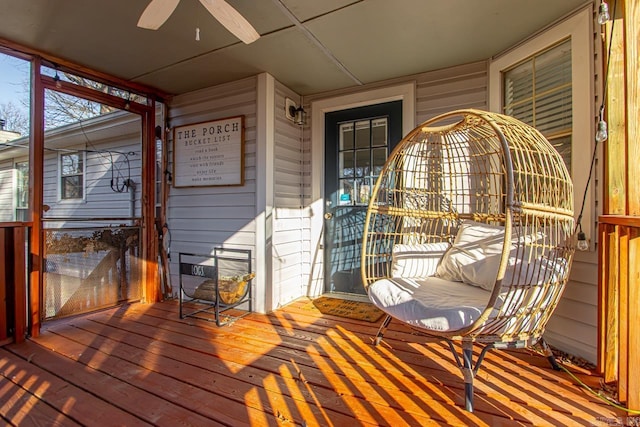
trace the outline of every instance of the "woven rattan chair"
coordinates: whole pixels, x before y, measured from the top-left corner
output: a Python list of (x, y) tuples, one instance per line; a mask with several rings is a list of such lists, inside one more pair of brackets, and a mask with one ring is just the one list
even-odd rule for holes
[[(362, 244), (362, 274), (370, 300), (387, 314), (374, 341), (377, 346), (392, 318), (406, 323), (428, 335), (446, 340), (464, 377), (466, 410), (473, 411), (473, 379), (489, 349), (522, 348), (541, 343), (555, 369), (556, 363), (542, 337), (546, 325), (557, 304), (567, 280), (574, 251), (573, 232), (573, 186), (563, 159), (550, 143), (535, 129), (511, 117), (477, 110), (461, 110), (442, 115), (424, 123), (406, 136), (390, 155), (376, 183), (368, 209)], [(478, 343), (481, 350), (474, 364), (472, 343)], [(453, 344), (461, 341), (462, 359)]]

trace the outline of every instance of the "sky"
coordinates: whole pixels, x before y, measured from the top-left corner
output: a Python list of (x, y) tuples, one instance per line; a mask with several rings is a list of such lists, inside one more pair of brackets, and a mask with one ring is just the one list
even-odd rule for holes
[(21, 100), (28, 100), (28, 95), (25, 91), (27, 90), (24, 84), (28, 81), (29, 75), (29, 62), (0, 53), (0, 104), (5, 104), (12, 102), (14, 105), (22, 107)]

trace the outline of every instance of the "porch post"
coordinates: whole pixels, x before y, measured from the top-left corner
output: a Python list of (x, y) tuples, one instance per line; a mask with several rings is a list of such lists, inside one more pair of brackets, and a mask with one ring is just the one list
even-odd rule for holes
[(161, 293), (158, 277), (158, 242), (155, 224), (155, 208), (156, 162), (155, 127), (155, 102), (151, 102), (151, 107), (142, 112), (142, 198), (142, 228), (141, 232), (142, 246), (142, 269), (144, 302), (155, 302), (160, 300)]
[[(45, 317), (42, 314), (43, 300), (43, 241), (42, 237), (43, 231), (42, 217), (43, 209), (44, 153), (44, 119), (45, 97), (43, 84), (40, 71), (42, 63), (41, 58), (37, 57), (31, 61), (31, 114), (29, 156), (29, 211), (31, 216), (32, 230), (30, 237), (30, 246), (29, 293), (28, 298), (29, 306), (28, 334), (34, 337), (39, 336), (41, 320)], [(21, 338), (16, 336), (16, 340)]]

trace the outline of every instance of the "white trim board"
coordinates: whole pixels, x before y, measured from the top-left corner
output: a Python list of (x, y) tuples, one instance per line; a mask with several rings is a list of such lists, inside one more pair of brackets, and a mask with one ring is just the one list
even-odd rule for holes
[[(324, 146), (325, 115), (330, 112), (400, 100), (402, 101), (402, 122), (403, 136), (415, 128), (415, 120), (416, 86), (414, 82), (386, 87), (314, 101), (311, 104), (311, 200), (311, 248), (322, 248), (322, 238), (324, 203)], [(319, 268), (311, 279), (311, 287), (309, 291), (309, 296), (316, 296), (323, 293), (323, 269)], [(321, 253), (312, 256), (316, 261), (322, 260)]]

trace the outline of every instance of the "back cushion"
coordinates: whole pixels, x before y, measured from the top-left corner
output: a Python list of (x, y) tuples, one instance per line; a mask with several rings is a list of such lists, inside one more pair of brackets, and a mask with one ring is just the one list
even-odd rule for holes
[(436, 276), (447, 280), (464, 282), (488, 290), (492, 290), (495, 283), (504, 242), (504, 227), (469, 221), (464, 221), (460, 226), (453, 244), (446, 252), (437, 268)]
[(397, 278), (402, 277), (407, 278), (428, 277), (434, 275), (439, 262), (450, 245), (446, 242), (439, 242), (437, 243), (415, 244), (400, 244), (394, 245), (392, 253), (392, 267), (391, 276)]

